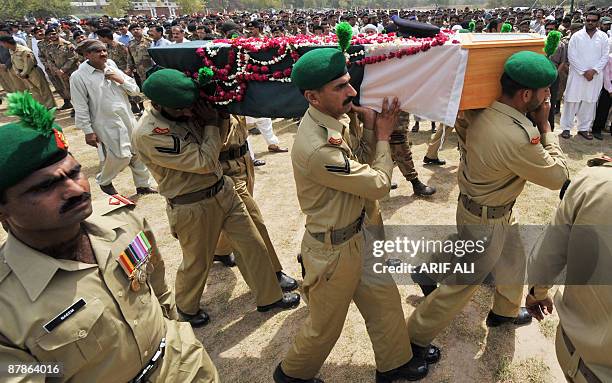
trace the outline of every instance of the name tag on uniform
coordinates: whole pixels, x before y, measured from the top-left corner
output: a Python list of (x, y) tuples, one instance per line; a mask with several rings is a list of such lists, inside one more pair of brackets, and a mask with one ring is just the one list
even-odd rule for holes
[(50, 321), (42, 327), (48, 332), (52, 331), (86, 305), (85, 299), (81, 298)]

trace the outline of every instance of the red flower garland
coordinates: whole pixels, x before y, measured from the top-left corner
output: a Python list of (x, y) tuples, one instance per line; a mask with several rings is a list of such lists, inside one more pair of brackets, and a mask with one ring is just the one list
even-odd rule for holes
[[(215, 83), (215, 95), (208, 95), (203, 91), (199, 92), (202, 98), (214, 103), (228, 103), (234, 101), (242, 101), (246, 92), (248, 81), (288, 81), (291, 75), (291, 67), (283, 70), (275, 70), (270, 67), (283, 61), (284, 57), (288, 52), (293, 62), (292, 66), (299, 58), (298, 48), (302, 46), (323, 45), (337, 45), (337, 36), (313, 36), (297, 35), (299, 36), (277, 37), (222, 39), (214, 40), (213, 43), (230, 45), (226, 64), (220, 68), (216, 66), (205, 48), (199, 48), (195, 51), (202, 59), (203, 64), (213, 70)], [(452, 36), (449, 31), (444, 30), (433, 38), (403, 38), (401, 40), (415, 42), (421, 45), (413, 45), (385, 54), (367, 57), (347, 64), (362, 66), (382, 62), (389, 59), (400, 58), (426, 51), (434, 47), (444, 45)], [(364, 45), (389, 43), (398, 40), (394, 33), (383, 35), (366, 35), (360, 34), (352, 38), (351, 45)], [(271, 60), (259, 61), (252, 59), (249, 54), (270, 50), (275, 49), (277, 53)], [(258, 65), (255, 61), (267, 63), (271, 65)], [(458, 40), (454, 39), (450, 43), (459, 44)], [(197, 79), (197, 72), (191, 76)]]

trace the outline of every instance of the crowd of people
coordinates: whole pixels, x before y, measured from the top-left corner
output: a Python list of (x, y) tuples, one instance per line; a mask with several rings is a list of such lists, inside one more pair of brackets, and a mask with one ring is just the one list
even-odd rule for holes
[[(514, 246), (517, 223), (512, 207), (528, 181), (565, 194), (536, 259), (557, 274), (579, 261), (572, 230), (584, 224), (610, 227), (611, 158), (598, 159), (571, 181), (566, 158), (554, 133), (555, 115), (560, 112), (561, 137), (570, 139), (575, 124), (582, 139), (602, 139), (607, 128), (612, 92), (612, 8), (578, 10), (509, 8), (489, 10), (465, 9), (410, 10), (234, 12), (191, 15), (174, 18), (143, 16), (7, 21), (0, 26), (0, 79), (9, 113), (21, 120), (0, 127), (0, 141), (6, 144), (0, 155), (0, 220), (9, 237), (0, 251), (0, 308), (4, 319), (0, 328), (0, 363), (63, 362), (64, 381), (215, 382), (222, 380), (191, 327), (202, 327), (212, 320), (200, 304), (210, 269), (215, 260), (229, 267), (237, 266), (254, 295), (258, 312), (295, 309), (300, 303), (297, 280), (285, 273), (253, 195), (254, 166), (263, 165), (248, 148), (253, 134), (262, 134), (270, 152), (288, 152), (275, 136), (271, 119), (232, 115), (201, 100), (202, 87), (181, 71), (155, 68), (148, 48), (218, 38), (333, 34), (339, 22), (346, 21), (356, 34), (383, 34), (394, 30), (393, 15), (454, 30), (478, 33), (525, 32), (562, 35), (558, 49), (548, 56), (525, 51), (513, 54), (504, 66), (501, 97), (486, 109), (462, 113), (454, 127), (431, 124), (434, 134), (422, 164), (444, 166), (437, 154), (447, 135), (456, 128), (461, 156), (458, 174), (457, 230), (463, 240), (488, 236), (484, 264), (471, 284), (444, 284), (425, 274), (417, 281), (426, 297), (406, 321), (397, 287), (390, 275), (372, 273), (373, 258), (364, 251), (364, 226), (383, 228), (379, 199), (390, 193), (392, 169), (396, 164), (417, 195), (430, 196), (437, 191), (419, 180), (408, 139), (408, 118), (391, 94), (379, 112), (352, 104), (356, 93), (349, 81), (344, 53), (332, 48), (315, 49), (301, 56), (292, 69), (291, 82), (301, 91), (310, 107), (301, 119), (291, 155), (298, 200), (307, 221), (299, 259), (302, 266), (302, 293), (307, 299), (309, 315), (273, 376), (276, 383), (318, 383), (317, 375), (341, 333), (350, 303), (354, 300), (366, 323), (376, 358), (376, 382), (423, 379), (443, 353), (432, 342), (469, 301), (480, 284), (492, 274), (499, 278), (525, 266)], [(610, 285), (593, 287), (569, 286), (555, 297), (561, 320), (557, 340), (558, 359), (570, 382), (611, 382), (612, 366), (606, 352), (612, 344), (597, 337), (612, 326)], [(149, 224), (132, 212), (135, 203), (117, 193), (112, 181), (129, 166), (137, 194), (160, 194), (165, 200), (169, 225), (183, 252), (173, 291), (166, 283), (164, 262)], [(524, 284), (497, 284), (486, 326), (525, 325), (552, 312), (551, 285), (532, 284), (525, 299)], [(94, 181), (109, 198), (92, 206), (90, 186), (53, 115), (56, 104), (52, 88), (63, 101), (59, 110), (70, 110), (77, 129), (82, 130), (87, 144), (97, 149), (101, 167)], [(587, 247), (604, 260), (611, 257), (607, 246)], [(595, 231), (598, 240), (609, 243), (611, 236)], [(417, 115), (412, 131), (421, 129)], [(32, 373), (30, 381), (45, 378)]]

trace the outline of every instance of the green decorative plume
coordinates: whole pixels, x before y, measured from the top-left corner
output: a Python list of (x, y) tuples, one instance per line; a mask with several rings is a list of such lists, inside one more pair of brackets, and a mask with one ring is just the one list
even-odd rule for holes
[(469, 22), (468, 27), (468, 28), (470, 32), (474, 32), (475, 28), (475, 23), (473, 20)]
[(560, 40), (562, 36), (562, 33), (558, 31), (550, 31), (546, 39), (544, 50), (545, 54), (549, 57), (554, 54), (558, 47)]
[(7, 98), (8, 102), (8, 107), (5, 114), (8, 116), (16, 116), (20, 118), (21, 125), (35, 130), (47, 137), (53, 135), (53, 128), (61, 132), (61, 128), (57, 125), (54, 125), (55, 115), (55, 107), (49, 110), (33, 98), (31, 93), (26, 92), (17, 92), (8, 94)]
[(508, 23), (503, 23), (501, 29), (501, 33), (508, 33), (512, 31), (512, 25)]
[(340, 22), (336, 27), (336, 34), (340, 50), (344, 53), (349, 48), (352, 37), (352, 29), (351, 25), (347, 22)]
[(214, 73), (209, 67), (203, 67), (199, 69), (198, 74), (198, 83), (201, 87), (207, 84), (213, 79)]

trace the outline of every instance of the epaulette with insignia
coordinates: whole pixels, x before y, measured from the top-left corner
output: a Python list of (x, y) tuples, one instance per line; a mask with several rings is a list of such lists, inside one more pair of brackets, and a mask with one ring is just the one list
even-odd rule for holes
[(94, 211), (101, 215), (105, 215), (119, 208), (126, 207), (133, 208), (135, 207), (135, 203), (127, 198), (118, 194), (114, 194), (116, 195), (109, 196), (93, 202)]
[(607, 156), (605, 155), (600, 156), (602, 157), (593, 158), (588, 160), (586, 165), (590, 167), (607, 165), (612, 165), (612, 157)]
[(537, 128), (533, 126), (525, 126), (515, 119), (513, 119), (515, 123), (523, 129), (526, 133), (531, 144), (536, 145), (540, 143), (541, 139), (541, 135)]
[(341, 133), (331, 129), (327, 129), (328, 137), (328, 138), (327, 142), (332, 145), (338, 146), (342, 144), (343, 141)]

